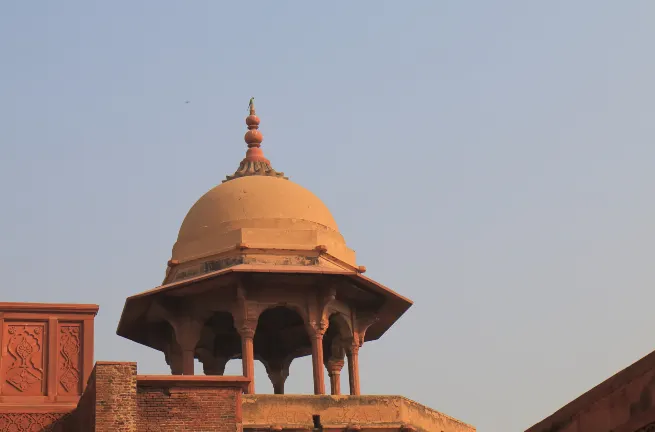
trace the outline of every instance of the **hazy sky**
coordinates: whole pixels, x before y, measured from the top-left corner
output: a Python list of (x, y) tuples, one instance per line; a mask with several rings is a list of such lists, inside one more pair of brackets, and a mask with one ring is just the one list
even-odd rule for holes
[[(247, 99), (255, 95), (264, 139), (263, 147), (273, 166), (318, 195), (330, 207), (346, 239), (373, 278), (415, 301), (415, 305), (383, 338), (361, 349), (362, 392), (404, 395), (478, 427), (481, 432), (521, 431), (655, 348), (653, 303), (655, 276), (655, 144), (655, 1), (389, 1), (325, 2), (81, 1), (47, 2), (6, 1), (0, 3), (0, 191), (2, 198), (0, 234), (1, 301), (92, 302), (101, 305), (96, 324), (96, 359), (138, 361), (139, 373), (167, 373), (163, 355), (114, 335), (125, 297), (161, 284), (179, 225), (195, 200), (235, 170), (243, 154)], [(308, 358), (293, 363), (287, 391), (312, 393), (311, 362)], [(256, 365), (258, 392), (273, 391), (260, 364)], [(241, 373), (238, 360), (228, 364), (228, 373)]]

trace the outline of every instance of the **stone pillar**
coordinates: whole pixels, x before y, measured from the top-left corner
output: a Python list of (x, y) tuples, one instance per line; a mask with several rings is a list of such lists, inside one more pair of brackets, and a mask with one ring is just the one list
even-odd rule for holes
[(253, 342), (255, 330), (249, 326), (244, 326), (239, 331), (242, 343), (242, 354), (243, 376), (244, 376), (250, 379), (246, 394), (254, 394), (255, 389), (254, 380), (254, 344)]
[(350, 395), (360, 395), (360, 390), (359, 367), (358, 358), (359, 346), (357, 343), (353, 343), (347, 351), (348, 367), (349, 379)]
[(170, 367), (172, 375), (183, 375), (182, 350), (174, 339), (168, 342), (167, 347), (165, 351), (165, 358), (166, 362)]
[(262, 359), (263, 362), (274, 389), (274, 394), (284, 394), (284, 390), (285, 382), (289, 375), (289, 369), (292, 359), (279, 359), (267, 360)]
[(310, 335), (312, 346), (313, 374), (314, 384), (314, 394), (319, 395), (325, 394), (324, 372), (323, 369), (324, 365), (323, 348), (323, 332), (315, 331)]
[(341, 390), (340, 388), (341, 378), (340, 374), (345, 362), (341, 359), (330, 359), (327, 363), (327, 367), (330, 380), (331, 392), (332, 395), (341, 395)]
[[(175, 368), (179, 371), (179, 367), (176, 363), (181, 361), (181, 375), (194, 375), (194, 362), (196, 346), (200, 338), (200, 335), (203, 325), (201, 321), (187, 317), (172, 317), (169, 321), (174, 329), (175, 336), (175, 340), (181, 351), (181, 359), (178, 360), (176, 355), (171, 357), (171, 369), (174, 369), (173, 365), (176, 364)], [(177, 354), (174, 349), (172, 353)], [(176, 374), (174, 370), (172, 374)]]

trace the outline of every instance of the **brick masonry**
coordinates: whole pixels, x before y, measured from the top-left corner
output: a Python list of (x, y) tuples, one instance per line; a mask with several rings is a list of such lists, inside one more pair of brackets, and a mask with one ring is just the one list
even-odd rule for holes
[(238, 416), (237, 406), (240, 406), (240, 392), (227, 388), (192, 388), (140, 387), (137, 392), (138, 420), (138, 431), (148, 432), (161, 431), (194, 431), (237, 432), (241, 431), (241, 420)]
[(52, 426), (52, 431), (83, 432), (153, 432), (158, 431), (241, 432), (241, 394), (246, 387), (249, 381), (242, 377), (168, 376), (137, 376), (136, 363), (123, 363), (99, 362), (93, 370), (85, 392), (75, 410)]
[(66, 431), (103, 432), (137, 432), (136, 373), (136, 363), (98, 362), (93, 370), (85, 391), (75, 411), (62, 420)]

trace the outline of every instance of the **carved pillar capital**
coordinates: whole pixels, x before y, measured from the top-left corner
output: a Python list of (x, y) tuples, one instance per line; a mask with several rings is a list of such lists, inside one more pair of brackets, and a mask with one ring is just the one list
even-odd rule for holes
[(168, 321), (174, 329), (176, 341), (184, 351), (194, 350), (200, 338), (201, 331), (205, 321), (186, 316), (175, 316), (169, 318)]
[(357, 355), (358, 354), (360, 349), (363, 344), (363, 339), (364, 338), (359, 335), (355, 335), (353, 338), (348, 341), (345, 345), (345, 351), (347, 356), (349, 357), (353, 355)]
[(201, 331), (205, 321), (187, 316), (170, 316), (168, 320), (174, 330), (175, 335), (175, 339), (182, 352), (182, 374), (187, 375), (194, 375), (194, 364), (195, 350), (200, 338)]
[(306, 326), (308, 334), (311, 338), (318, 338), (322, 339), (326, 332), (329, 326), (329, 320), (326, 318), (319, 320), (313, 320), (309, 322)]
[(284, 386), (289, 374), (289, 370), (293, 357), (285, 357), (287, 358), (280, 359), (280, 358), (269, 360), (260, 359), (264, 365), (267, 373), (274, 389), (274, 394), (284, 394)]
[(198, 360), (202, 363), (203, 367), (203, 372), (207, 375), (216, 376), (220, 376), (224, 375), (225, 368), (229, 358), (221, 356), (216, 355), (209, 349), (205, 348), (201, 348), (196, 351), (198, 356)]
[(340, 374), (340, 373), (343, 368), (346, 362), (342, 359), (331, 359), (327, 361), (326, 366), (327, 369), (329, 374)]
[(241, 324), (237, 329), (237, 331), (241, 337), (241, 338), (252, 339), (253, 339), (255, 334), (256, 328), (256, 322), (249, 322), (245, 323), (241, 323)]
[(341, 395), (341, 371), (344, 365), (344, 360), (332, 358), (333, 359), (328, 360), (326, 364), (327, 369), (330, 380), (331, 392), (332, 395)]
[(175, 339), (168, 341), (164, 349), (164, 353), (166, 362), (170, 367), (172, 375), (183, 375), (183, 352), (181, 348)]

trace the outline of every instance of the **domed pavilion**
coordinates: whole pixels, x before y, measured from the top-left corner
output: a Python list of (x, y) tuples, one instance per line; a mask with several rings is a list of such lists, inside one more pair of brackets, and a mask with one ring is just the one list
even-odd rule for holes
[(282, 394), (291, 362), (296, 358), (312, 355), (314, 394), (325, 394), (323, 367), (327, 368), (333, 395), (340, 395), (340, 372), (347, 363), (350, 395), (360, 395), (358, 352), (364, 342), (379, 339), (411, 305), (411, 301), (363, 275), (366, 268), (357, 264), (355, 252), (346, 243), (333, 216), (323, 202), (311, 192), (275, 170), (260, 148), (263, 138), (259, 130), (260, 120), (251, 101), (245, 137), (248, 149), (237, 170), (199, 199), (188, 212), (182, 224), (161, 286), (127, 298), (117, 331), (119, 335), (162, 352), (174, 375), (194, 375), (194, 359), (202, 363), (205, 375), (223, 375), (226, 363), (231, 359), (242, 358), (244, 376), (251, 379), (247, 393), (254, 393), (254, 360), (264, 363), (276, 394)]

